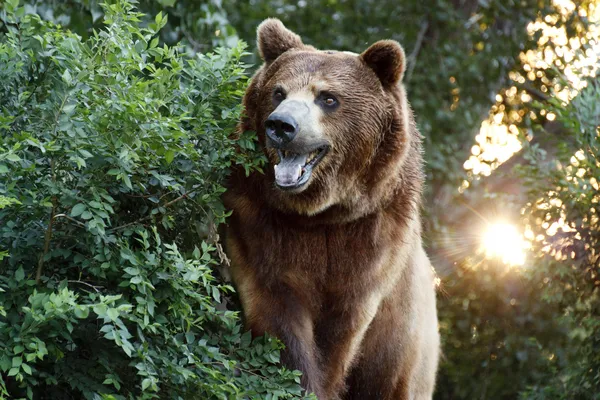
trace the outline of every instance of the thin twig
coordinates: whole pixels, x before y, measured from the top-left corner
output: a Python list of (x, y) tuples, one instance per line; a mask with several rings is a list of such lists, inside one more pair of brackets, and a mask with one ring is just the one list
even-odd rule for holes
[(422, 46), (423, 40), (427, 31), (429, 27), (429, 22), (426, 18), (421, 24), (421, 27), (418, 33), (416, 42), (413, 49), (411, 53), (407, 59), (408, 69), (407, 69), (405, 81), (408, 82), (410, 81), (413, 73), (420, 50)]
[(56, 133), (58, 126), (58, 120), (67, 101), (69, 97), (69, 95), (66, 95), (62, 101), (59, 108), (58, 112), (56, 113), (52, 135), (53, 138), (56, 138)]
[(217, 227), (213, 220), (211, 221), (209, 227), (209, 237), (210, 241), (214, 244), (218, 254), (221, 264), (227, 266), (225, 267), (230, 267), (231, 265), (230, 259), (229, 259), (224, 251), (223, 247), (220, 240), (220, 236), (218, 233)]
[(44, 249), (42, 253), (39, 258), (38, 265), (36, 273), (36, 285), (40, 282), (43, 269), (44, 261), (45, 256), (47, 255), (52, 237), (53, 226), (54, 216), (56, 211), (57, 205), (57, 200), (55, 196), (52, 201), (52, 205), (53, 204), (49, 221), (48, 226), (45, 233), (44, 244)]
[(78, 280), (69, 280), (66, 282), (70, 283), (74, 283), (81, 284), (87, 286), (91, 288), (98, 293), (101, 291), (99, 289), (104, 288), (101, 286), (95, 286), (86, 282)]
[[(52, 199), (52, 208), (48, 225), (45, 233), (44, 244), (44, 248), (43, 252), (40, 256), (36, 273), (36, 284), (40, 283), (44, 263), (44, 259), (49, 250), (50, 243), (52, 238), (52, 234), (54, 219), (57, 207), (57, 198), (55, 195)], [(56, 133), (58, 126), (58, 120), (67, 100), (69, 96), (67, 95), (63, 99), (55, 117), (54, 126), (52, 137), (56, 139)], [(51, 158), (50, 163), (50, 167), (53, 184), (56, 182), (55, 160)]]
[(196, 41), (186, 29), (182, 29), (182, 32), (184, 36), (188, 41), (191, 45), (194, 52), (199, 53), (200, 53), (208, 48), (208, 46), (197, 41)]
[[(39, 86), (41, 81), (43, 81), (45, 77), (47, 72), (50, 68), (52, 66), (46, 66), (46, 68), (39, 78), (35, 80), (34, 87), (32, 91), (31, 91), (29, 95), (20, 106), (20, 107), (24, 109), (28, 104), (32, 97), (33, 97)], [(13, 128), (19, 119), (24, 119), (27, 114), (26, 113), (22, 113), (21, 115), (13, 120), (11, 124), (11, 129)]]
[(126, 193), (125, 195), (129, 197), (137, 198), (141, 198), (145, 199), (155, 196), (152, 194), (144, 195), (140, 195), (130, 194)]
[(65, 214), (58, 214), (54, 216), (53, 219), (64, 218), (65, 218), (76, 224), (81, 227), (85, 228), (85, 224)]
[[(112, 232), (126, 228), (130, 226), (136, 225), (144, 221), (151, 219), (154, 215), (149, 215), (134, 221), (126, 224), (110, 229), (106, 231), (107, 233)], [(187, 192), (175, 199), (158, 207), (166, 208), (176, 203), (189, 196), (189, 195), (197, 190), (197, 188), (191, 190)]]
[(517, 82), (516, 87), (524, 90), (534, 97), (541, 101), (546, 101), (550, 99), (550, 96), (544, 93), (527, 83), (520, 84), (518, 83)]

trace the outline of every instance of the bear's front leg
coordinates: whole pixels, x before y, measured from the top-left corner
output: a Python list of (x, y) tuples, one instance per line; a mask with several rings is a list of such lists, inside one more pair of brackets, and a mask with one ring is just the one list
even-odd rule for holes
[(302, 372), (301, 384), (309, 393), (314, 392), (320, 400), (328, 399), (323, 391), (322, 372), (319, 365), (319, 354), (315, 344), (313, 329), (313, 321), (309, 309), (291, 287), (282, 282), (278, 282), (271, 285), (257, 285), (254, 276), (237, 270), (236, 280), (243, 307), (246, 325), (252, 332), (253, 336), (259, 336), (268, 333), (280, 339), (286, 347), (282, 354), (282, 363), (291, 370), (298, 370)]
[(321, 354), (324, 373), (324, 390), (329, 399), (338, 399), (345, 391), (345, 379), (358, 353), (366, 331), (377, 312), (380, 297), (377, 293), (361, 296), (344, 296), (339, 292), (326, 297), (323, 307), (324, 312), (321, 316), (315, 327), (316, 342)]

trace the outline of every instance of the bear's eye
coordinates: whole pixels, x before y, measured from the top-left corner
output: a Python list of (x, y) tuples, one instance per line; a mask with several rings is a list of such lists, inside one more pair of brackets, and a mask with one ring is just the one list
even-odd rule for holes
[(336, 108), (339, 104), (339, 103), (336, 97), (330, 93), (321, 93), (318, 99), (322, 106), (326, 108), (331, 110)]
[(276, 88), (273, 94), (273, 100), (275, 103), (279, 103), (285, 99), (285, 96), (286, 98), (284, 91), (280, 88)]

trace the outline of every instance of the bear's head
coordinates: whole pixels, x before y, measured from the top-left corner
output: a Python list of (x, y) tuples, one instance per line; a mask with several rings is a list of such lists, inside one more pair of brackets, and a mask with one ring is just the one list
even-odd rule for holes
[(404, 188), (415, 193), (415, 182), (419, 189), (422, 178), (421, 170), (420, 137), (415, 127), (402, 82), (405, 65), (404, 51), (397, 42), (389, 40), (378, 41), (360, 54), (334, 51), (320, 51), (303, 43), (300, 37), (289, 30), (278, 19), (267, 19), (257, 29), (259, 51), (264, 63), (254, 76), (244, 98), (245, 115), (241, 124), (241, 130), (256, 130), (270, 165), (261, 178), (266, 187), (263, 191), (269, 204), (283, 211), (309, 215), (317, 215), (333, 208), (351, 218), (365, 214), (387, 201)]

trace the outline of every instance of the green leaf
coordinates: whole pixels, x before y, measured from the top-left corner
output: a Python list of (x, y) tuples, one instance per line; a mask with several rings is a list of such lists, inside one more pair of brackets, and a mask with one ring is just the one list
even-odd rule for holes
[(21, 158), (17, 155), (13, 153), (9, 153), (6, 157), (6, 159), (13, 162), (17, 162), (21, 161)]
[(94, 208), (98, 209), (102, 209), (104, 208), (102, 204), (100, 202), (94, 201), (92, 201), (88, 203), (88, 205)]
[(8, 9), (9, 11), (13, 11), (16, 10), (19, 4), (19, 0), (6, 0), (7, 6), (9, 6)]
[(185, 335), (187, 344), (191, 344), (194, 343), (195, 339), (195, 335), (191, 332), (187, 332)]
[(165, 159), (167, 162), (167, 164), (171, 164), (174, 158), (175, 154), (175, 152), (171, 150), (168, 150), (165, 155)]
[(24, 364), (21, 365), (21, 367), (24, 371), (26, 373), (30, 375), (32, 375), (32, 370), (30, 366), (29, 365), (24, 363)]
[(99, 318), (104, 318), (106, 315), (108, 307), (107, 308), (106, 304), (97, 304), (93, 306), (93, 312), (97, 314)]
[(15, 272), (15, 278), (17, 282), (20, 282), (24, 280), (25, 276), (25, 275), (24, 271), (22, 267), (19, 267)]
[(66, 114), (71, 114), (74, 109), (75, 109), (76, 105), (74, 104), (68, 104), (63, 107), (63, 112)]
[(65, 83), (70, 84), (72, 81), (72, 77), (68, 69), (67, 69), (63, 72), (62, 77), (62, 79)]
[(5, 354), (0, 358), (0, 369), (4, 372), (8, 371), (11, 366), (11, 362), (9, 357)]
[(139, 274), (140, 273), (139, 269), (132, 267), (128, 267), (124, 269), (124, 272), (130, 275), (134, 276)]
[(83, 306), (79, 306), (74, 309), (74, 313), (76, 317), (80, 319), (84, 319), (88, 317), (89, 315), (89, 307)]
[(86, 158), (90, 158), (94, 156), (88, 151), (84, 149), (79, 149), (79, 153), (84, 157)]
[(214, 300), (218, 303), (220, 303), (221, 299), (220, 294), (220, 292), (216, 286), (213, 286), (212, 289), (212, 296)]
[(196, 246), (194, 246), (194, 250), (193, 250), (192, 254), (195, 259), (200, 259), (201, 255), (199, 248)]
[(123, 181), (125, 184), (129, 189), (133, 189), (131, 181), (128, 175), (127, 174), (123, 174)]
[(70, 214), (72, 217), (76, 217), (80, 215), (85, 211), (86, 211), (87, 207), (85, 204), (79, 203), (80, 204), (76, 204), (72, 209)]
[(116, 321), (119, 316), (119, 311), (115, 308), (109, 308), (107, 311), (107, 315), (112, 321)]

